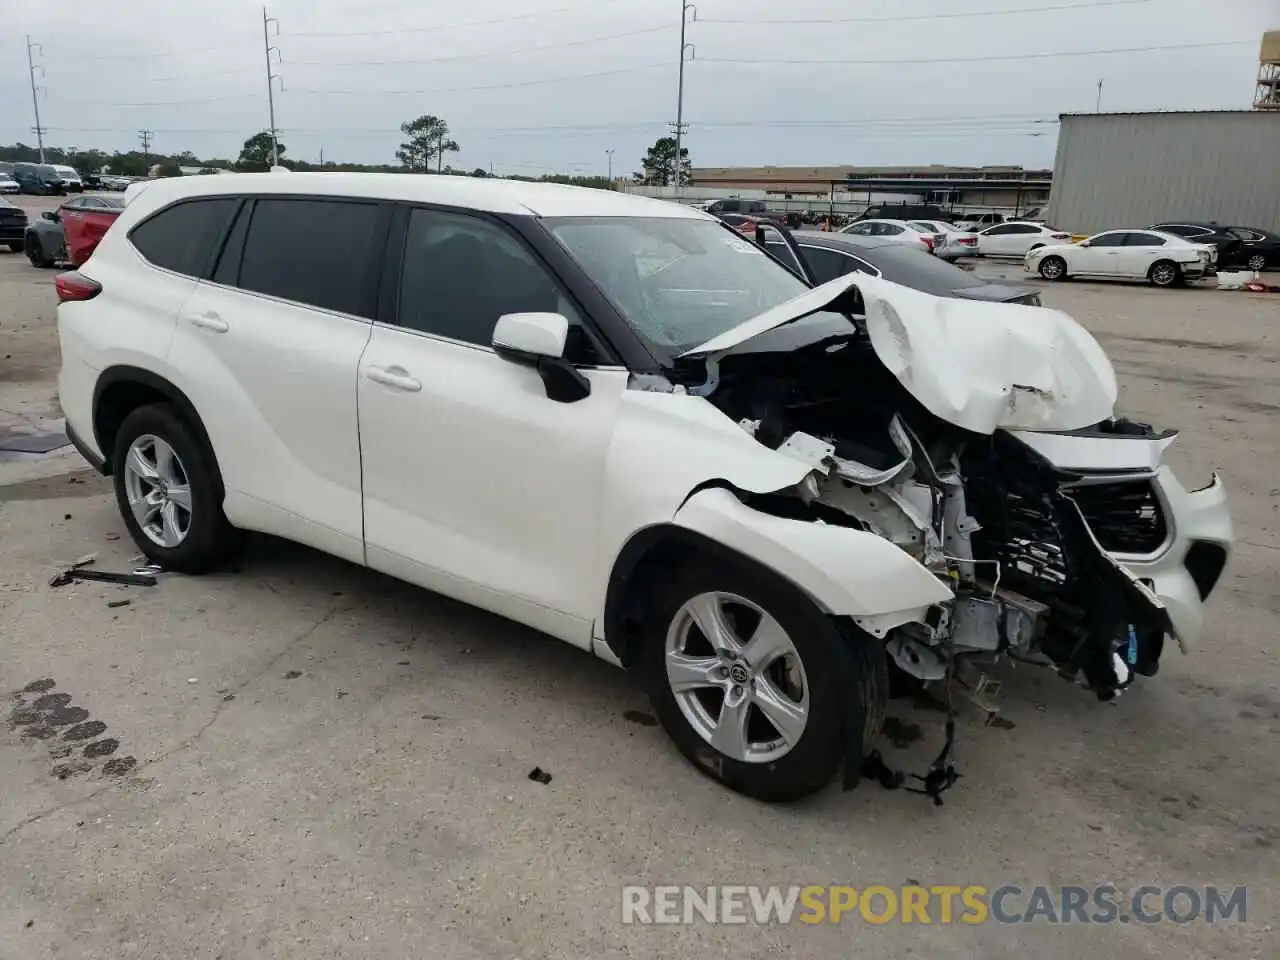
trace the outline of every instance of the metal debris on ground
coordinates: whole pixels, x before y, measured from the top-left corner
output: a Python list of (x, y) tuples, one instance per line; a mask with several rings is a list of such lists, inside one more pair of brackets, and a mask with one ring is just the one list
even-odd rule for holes
[(145, 571), (126, 573), (103, 571), (74, 567), (62, 570), (50, 579), (49, 585), (56, 588), (78, 581), (104, 582), (128, 586), (154, 586), (158, 583), (155, 574)]
[(133, 602), (129, 599), (123, 599), (119, 600), (109, 601), (107, 604), (108, 608), (119, 608), (130, 605)]
[(528, 779), (545, 785), (552, 781), (552, 775), (543, 770), (539, 767), (535, 766), (528, 775)]

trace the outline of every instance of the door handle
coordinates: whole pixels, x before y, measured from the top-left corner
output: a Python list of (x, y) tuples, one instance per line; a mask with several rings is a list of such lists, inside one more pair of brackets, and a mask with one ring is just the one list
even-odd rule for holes
[(408, 392), (419, 392), (422, 388), (421, 382), (410, 376), (403, 368), (396, 366), (385, 368), (371, 366), (365, 368), (365, 377), (374, 382), (396, 389)]
[(191, 325), (217, 333), (226, 333), (229, 329), (229, 325), (216, 313), (211, 311), (189, 315), (187, 319)]

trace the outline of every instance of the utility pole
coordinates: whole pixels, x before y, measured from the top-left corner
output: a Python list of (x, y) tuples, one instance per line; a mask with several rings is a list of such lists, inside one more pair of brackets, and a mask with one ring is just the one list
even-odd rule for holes
[(1104, 82), (1104, 78), (1100, 78), (1097, 85), (1097, 94), (1095, 108), (1095, 112), (1100, 112), (1100, 107)]
[(150, 166), (149, 161), (149, 149), (154, 135), (154, 131), (144, 129), (139, 131), (138, 135), (141, 143), (143, 155), (144, 176), (148, 175)]
[(30, 35), (27, 35), (26, 40), (28, 62), (35, 123), (33, 130), (37, 137), (39, 153), (39, 160), (42, 164), (46, 161), (43, 139), (44, 129), (41, 124), (38, 103), (37, 92), (39, 88), (36, 83), (36, 69), (39, 69), (43, 78), (45, 72), (43, 66), (34, 62), (33, 55), (33, 49), (39, 49), (41, 55), (43, 55), (42, 47), (37, 43), (32, 42)]
[(272, 144), (271, 167), (278, 165), (278, 143), (274, 109), (274, 81), (280, 80), (282, 92), (284, 88), (282, 76), (274, 73), (272, 67), (272, 53), (275, 53), (277, 64), (281, 62), (280, 48), (270, 45), (269, 25), (274, 24), (277, 37), (279, 33), (279, 24), (277, 19), (269, 16), (264, 5), (263, 14), (264, 48), (266, 64), (268, 94), (270, 133)]
[(675, 168), (674, 183), (676, 196), (680, 197), (683, 177), (682, 162), (682, 139), (684, 131), (683, 114), (684, 72), (687, 50), (691, 61), (696, 53), (693, 45), (686, 42), (686, 28), (689, 21), (688, 14), (692, 8), (694, 14), (693, 18), (696, 22), (696, 6), (689, 0), (681, 0), (682, 14), (680, 37), (680, 56), (678, 76), (678, 92), (677, 113), (675, 125)]
[(324, 167), (324, 150), (322, 145), (319, 152), (319, 166), (322, 171)]
[(612, 173), (613, 157), (615, 151), (612, 147), (605, 150), (608, 161), (608, 180), (612, 185), (613, 177)]

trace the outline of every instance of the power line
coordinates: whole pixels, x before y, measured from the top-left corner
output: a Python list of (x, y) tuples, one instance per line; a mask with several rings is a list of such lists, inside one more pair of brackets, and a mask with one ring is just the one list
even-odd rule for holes
[(512, 23), (583, 10), (589, 8), (595, 8), (605, 3), (619, 2), (619, 0), (590, 0), (590, 1), (569, 6), (492, 19), (450, 24), (440, 24), (424, 27), (416, 27), (369, 31), (323, 31), (291, 33), (286, 35), (290, 38), (357, 37), (370, 37), (399, 35), (413, 33), (434, 33), (451, 30), (465, 29), (473, 27)]
[(1197, 49), (1257, 43), (1256, 39), (1242, 40), (1216, 41), (1137, 47), (1027, 54), (1007, 54), (970, 57), (932, 57), (915, 59), (903, 58), (877, 59), (824, 59), (814, 60), (792, 59), (771, 59), (752, 56), (748, 58), (699, 58), (699, 63), (727, 63), (751, 66), (760, 65), (914, 65), (1032, 60), (1137, 53), (1189, 49)]
[(336, 67), (415, 65), (495, 58), (539, 52), (656, 33), (675, 29), (675, 24), (664, 24), (658, 26), (607, 35), (508, 50), (430, 58), (390, 59), (336, 62), (314, 61), (291, 61), (291, 65), (303, 66)]
[(488, 85), (457, 87), (445, 87), (421, 90), (324, 90), (291, 88), (291, 93), (299, 94), (330, 95), (388, 96), (408, 95), (419, 96), (443, 93), (467, 92), (506, 89), (620, 75), (655, 69), (669, 67), (669, 63), (661, 62), (603, 71)]
[(799, 25), (832, 24), (859, 24), (964, 19), (1053, 12), (1147, 3), (1151, 0), (1094, 0), (1090, 2), (1034, 7), (1011, 8), (983, 11), (841, 18), (805, 19), (801, 18), (771, 19), (701, 18), (697, 22), (710, 24)]

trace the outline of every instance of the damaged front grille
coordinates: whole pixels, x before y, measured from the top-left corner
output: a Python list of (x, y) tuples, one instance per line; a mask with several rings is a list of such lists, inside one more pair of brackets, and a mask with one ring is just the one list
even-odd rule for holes
[(1161, 505), (1151, 482), (1144, 479), (1080, 485), (1065, 491), (1079, 506), (1092, 533), (1102, 548), (1111, 553), (1134, 554), (1150, 554), (1160, 549), (1167, 539), (1167, 526)]

